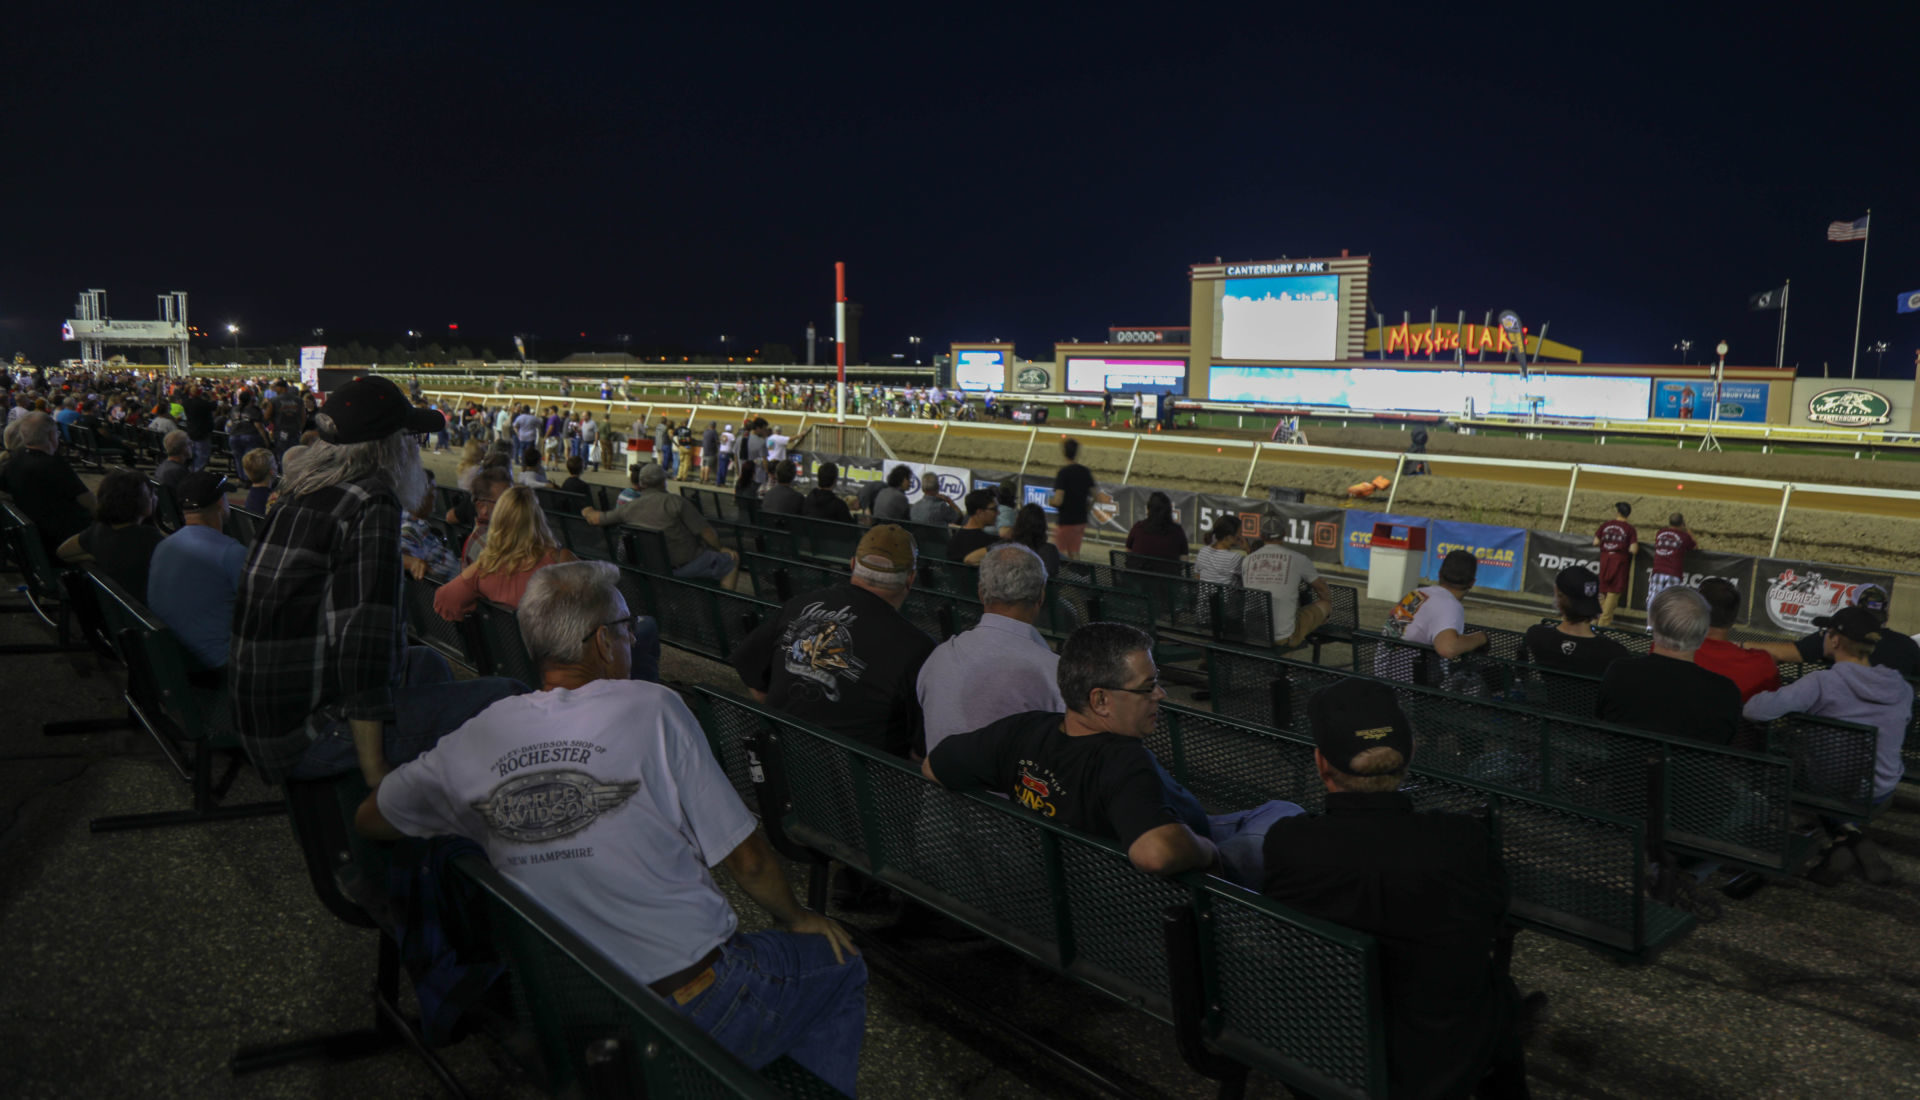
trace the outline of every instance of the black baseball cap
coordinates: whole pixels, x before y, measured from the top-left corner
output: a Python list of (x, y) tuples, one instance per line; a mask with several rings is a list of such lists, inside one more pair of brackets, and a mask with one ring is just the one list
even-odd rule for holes
[(1382, 747), (1395, 749), (1410, 764), (1414, 744), (1411, 726), (1391, 686), (1383, 682), (1350, 677), (1315, 694), (1308, 703), (1308, 717), (1315, 743), (1329, 764), (1342, 771), (1348, 771), (1354, 758), (1368, 749)]
[(333, 391), (319, 411), (332, 421), (333, 429), (321, 433), (323, 439), (333, 444), (352, 444), (378, 440), (403, 430), (412, 433), (438, 432), (445, 427), (444, 415), (429, 407), (415, 407), (394, 382), (377, 375), (354, 379)]
[(1583, 618), (1595, 618), (1602, 612), (1598, 596), (1598, 578), (1594, 572), (1582, 566), (1575, 565), (1562, 569), (1555, 577), (1555, 588), (1568, 599), (1568, 613)]
[(1438, 579), (1445, 583), (1457, 585), (1472, 586), (1477, 578), (1477, 559), (1471, 551), (1463, 549), (1455, 549), (1447, 553), (1442, 560), (1438, 575)]
[(206, 470), (191, 474), (182, 480), (176, 490), (176, 500), (183, 511), (198, 512), (214, 504), (226, 494), (228, 480), (223, 476)]
[(1881, 621), (1870, 611), (1858, 605), (1841, 608), (1834, 615), (1813, 618), (1812, 623), (1817, 628), (1832, 631), (1853, 641), (1874, 645), (1880, 641)]
[(1888, 616), (1889, 595), (1883, 588), (1874, 584), (1868, 584), (1857, 588), (1852, 606), (1863, 608), (1873, 614), (1879, 622), (1886, 623)]

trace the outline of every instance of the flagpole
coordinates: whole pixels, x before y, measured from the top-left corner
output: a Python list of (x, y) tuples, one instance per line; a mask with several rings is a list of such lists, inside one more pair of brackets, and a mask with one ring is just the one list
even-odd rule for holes
[(1790, 302), (1790, 290), (1791, 280), (1787, 279), (1783, 288), (1781, 310), (1781, 316), (1778, 328), (1776, 360), (1776, 368), (1782, 367), (1784, 362), (1784, 336), (1788, 309)]
[(1864, 297), (1864, 275), (1871, 228), (1870, 219), (1872, 208), (1868, 208), (1866, 219), (1868, 223), (1867, 230), (1862, 239), (1863, 243), (1862, 257), (1856, 313), (1856, 326), (1854, 331), (1850, 373), (1850, 378), (1857, 380), (1857, 359), (1859, 347), (1859, 335)]

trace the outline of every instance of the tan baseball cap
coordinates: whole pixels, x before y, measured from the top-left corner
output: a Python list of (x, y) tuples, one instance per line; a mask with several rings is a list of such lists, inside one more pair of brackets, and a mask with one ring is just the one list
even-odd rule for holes
[(899, 525), (889, 523), (874, 526), (863, 537), (858, 545), (852, 565), (854, 575), (882, 585), (901, 586), (916, 567), (917, 549), (912, 535)]

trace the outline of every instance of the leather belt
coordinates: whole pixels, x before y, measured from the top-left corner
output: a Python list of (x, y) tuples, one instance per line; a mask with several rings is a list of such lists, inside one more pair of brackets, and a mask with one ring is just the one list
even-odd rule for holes
[(653, 982), (649, 984), (649, 988), (658, 995), (664, 998), (673, 998), (674, 994), (703, 977), (720, 960), (722, 952), (720, 946), (716, 946), (698, 961), (683, 969)]

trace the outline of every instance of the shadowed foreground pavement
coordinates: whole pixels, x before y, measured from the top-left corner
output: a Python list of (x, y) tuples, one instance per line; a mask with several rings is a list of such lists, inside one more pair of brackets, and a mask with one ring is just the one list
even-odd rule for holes
[[(125, 732), (56, 740), (40, 735), (42, 721), (118, 714), (118, 675), (77, 654), (0, 657), (0, 943), (7, 944), (5, 981), (0, 981), (0, 1095), (11, 1097), (431, 1097), (441, 1090), (418, 1060), (400, 1051), (344, 1065), (297, 1064), (235, 1079), (225, 1065), (235, 1047), (366, 1024), (375, 944), (372, 934), (340, 925), (314, 899), (284, 817), (91, 836), (90, 817), (188, 806), (188, 792), (144, 734)], [(1829, 890), (1799, 882), (1771, 885), (1644, 967), (1627, 967), (1534, 933), (1519, 937), (1513, 968), (1522, 988), (1548, 991), (1554, 1007), (1531, 1048), (1536, 1097), (1895, 1097), (1920, 1095), (1920, 799), (1906, 793), (1874, 830), (1898, 877), (1884, 888), (1856, 879)], [(1073, 1094), (1050, 1066), (964, 1018), (954, 1006), (885, 975), (874, 977), (860, 1088), (867, 1097), (1005, 1097)], [(1210, 1097), (1213, 1090), (1179, 1062), (1168, 1030), (1115, 1003), (1032, 969), (1000, 949), (928, 939), (914, 944), (928, 964), (1017, 1026), (1043, 1028), (1122, 1068), (1143, 1095)], [(525, 1095), (476, 1039), (443, 1051), (454, 1072), (477, 1097)], [(731, 670), (669, 649), (662, 670), (667, 679), (732, 685)], [(32, 615), (0, 615), (0, 644), (47, 641), (50, 634)], [(243, 776), (228, 801), (273, 797), (254, 777)], [(765, 925), (756, 907), (730, 890), (748, 928)], [(1250, 1096), (1284, 1096), (1272, 1082), (1255, 1077)]]

